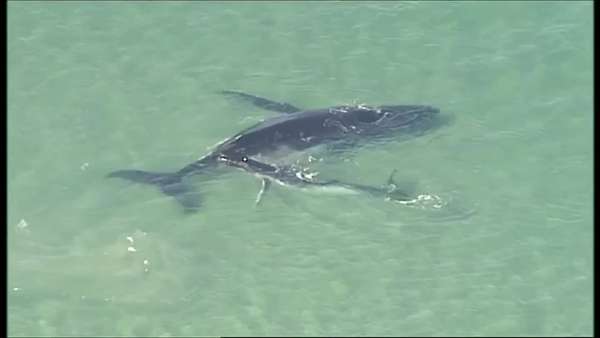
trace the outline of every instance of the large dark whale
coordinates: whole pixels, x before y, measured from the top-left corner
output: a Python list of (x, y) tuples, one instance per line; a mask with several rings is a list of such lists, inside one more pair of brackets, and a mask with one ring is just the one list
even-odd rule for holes
[(167, 173), (159, 173), (136, 170), (120, 170), (109, 173), (107, 177), (118, 177), (137, 182), (157, 185), (165, 194), (175, 197), (187, 213), (198, 210), (200, 203), (197, 194), (191, 193), (190, 188), (181, 180), (185, 177), (206, 172), (207, 169), (222, 166), (239, 168), (262, 178), (263, 186), (259, 194), (258, 202), (262, 194), (269, 186), (271, 181), (287, 185), (318, 187), (336, 187), (399, 199), (406, 197), (404, 192), (398, 191), (391, 175), (386, 187), (381, 188), (343, 182), (336, 180), (318, 181), (301, 169), (290, 165), (282, 165), (261, 160), (262, 156), (279, 151), (289, 152), (302, 150), (323, 144), (339, 144), (352, 146), (376, 138), (394, 137), (400, 134), (407, 135), (417, 135), (435, 125), (434, 121), (439, 109), (425, 105), (385, 105), (379, 106), (347, 105), (311, 110), (303, 110), (287, 103), (280, 103), (253, 95), (232, 91), (222, 91), (222, 93), (246, 100), (261, 108), (281, 113), (240, 132), (217, 145), (211, 152), (192, 163), (175, 172)]

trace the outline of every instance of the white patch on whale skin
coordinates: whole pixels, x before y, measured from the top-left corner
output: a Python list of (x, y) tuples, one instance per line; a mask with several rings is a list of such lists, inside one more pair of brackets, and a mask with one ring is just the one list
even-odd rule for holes
[(323, 194), (350, 195), (357, 195), (361, 193), (356, 190), (347, 187), (334, 185), (328, 186), (311, 186), (299, 187), (307, 192)]
[(287, 184), (280, 181), (275, 181), (279, 184), (287, 188), (294, 189), (302, 191), (306, 193), (321, 194), (326, 194), (349, 195), (356, 195), (361, 193), (356, 190), (347, 187), (335, 185), (326, 186), (310, 185), (301, 185)]
[[(243, 135), (244, 134), (239, 134), (233, 137), (228, 137), (222, 140), (211, 146), (207, 146), (205, 150), (209, 151), (213, 150), (217, 148), (228, 141), (233, 140), (231, 139), (236, 140), (242, 137)], [(199, 158), (200, 160), (208, 155), (204, 155)]]
[(286, 188), (291, 189), (299, 190), (308, 193), (321, 194), (356, 195), (361, 193), (357, 190), (342, 186), (336, 185), (323, 186), (317, 185), (301, 185), (291, 184), (266, 176), (257, 174), (256, 176), (262, 179), (266, 178)]

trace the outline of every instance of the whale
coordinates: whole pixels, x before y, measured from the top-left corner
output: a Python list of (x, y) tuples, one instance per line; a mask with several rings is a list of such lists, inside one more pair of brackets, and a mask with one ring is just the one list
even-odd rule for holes
[(399, 200), (409, 198), (409, 194), (400, 190), (394, 180), (394, 170), (383, 187), (374, 187), (337, 180), (320, 181), (314, 174), (294, 165), (265, 160), (268, 154), (298, 152), (321, 145), (336, 145), (340, 147), (354, 148), (369, 142), (393, 139), (399, 136), (418, 136), (437, 125), (436, 120), (439, 115), (439, 109), (430, 105), (339, 105), (316, 109), (302, 109), (289, 103), (280, 102), (239, 91), (223, 90), (221, 94), (246, 102), (265, 110), (277, 112), (278, 114), (265, 119), (227, 138), (197, 160), (184, 166), (173, 172), (155, 172), (133, 169), (116, 170), (109, 173), (105, 177), (118, 178), (155, 186), (165, 194), (174, 197), (186, 213), (194, 213), (201, 209), (201, 197), (183, 180), (188, 177), (205, 174), (210, 171), (221, 168), (236, 168), (260, 178), (262, 185), (256, 200), (257, 205), (273, 182), (283, 185), (305, 188), (326, 188), (363, 193)]

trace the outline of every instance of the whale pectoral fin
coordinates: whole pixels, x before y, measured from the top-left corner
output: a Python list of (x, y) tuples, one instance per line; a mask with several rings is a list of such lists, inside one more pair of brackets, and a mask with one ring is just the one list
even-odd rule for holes
[(267, 110), (274, 111), (282, 113), (294, 113), (302, 110), (288, 103), (281, 103), (277, 102), (264, 98), (240, 92), (224, 90), (220, 92), (222, 94), (235, 96), (241, 99), (248, 101), (258, 107)]
[(257, 206), (261, 203), (264, 193), (269, 189), (271, 185), (271, 181), (269, 179), (263, 178), (262, 181), (262, 185), (260, 190), (257, 195), (255, 203), (255, 206)]

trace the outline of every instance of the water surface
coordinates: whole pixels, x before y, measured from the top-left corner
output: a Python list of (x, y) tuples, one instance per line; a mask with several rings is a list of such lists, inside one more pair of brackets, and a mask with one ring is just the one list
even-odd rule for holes
[[(592, 226), (593, 19), (591, 2), (510, 2), (199, 3), (11, 2), (8, 6), (8, 331), (11, 336), (52, 335), (204, 335), (522, 335), (579, 336), (592, 334)], [(446, 204), (441, 208), (410, 208), (367, 196), (311, 194), (275, 186), (259, 208), (253, 203), (261, 182), (235, 169), (217, 178), (193, 180), (205, 199), (201, 213), (185, 216), (175, 202), (152, 188), (103, 178), (111, 170), (133, 168), (171, 172), (198, 158), (221, 140), (273, 114), (220, 96), (220, 89), (236, 89), (310, 108), (351, 103), (382, 104), (431, 104), (454, 118), (452, 124), (418, 138), (363, 149), (313, 163), (323, 175), (364, 184), (382, 185), (392, 169), (398, 168), (398, 179), (413, 184), (419, 193), (439, 196)]]

